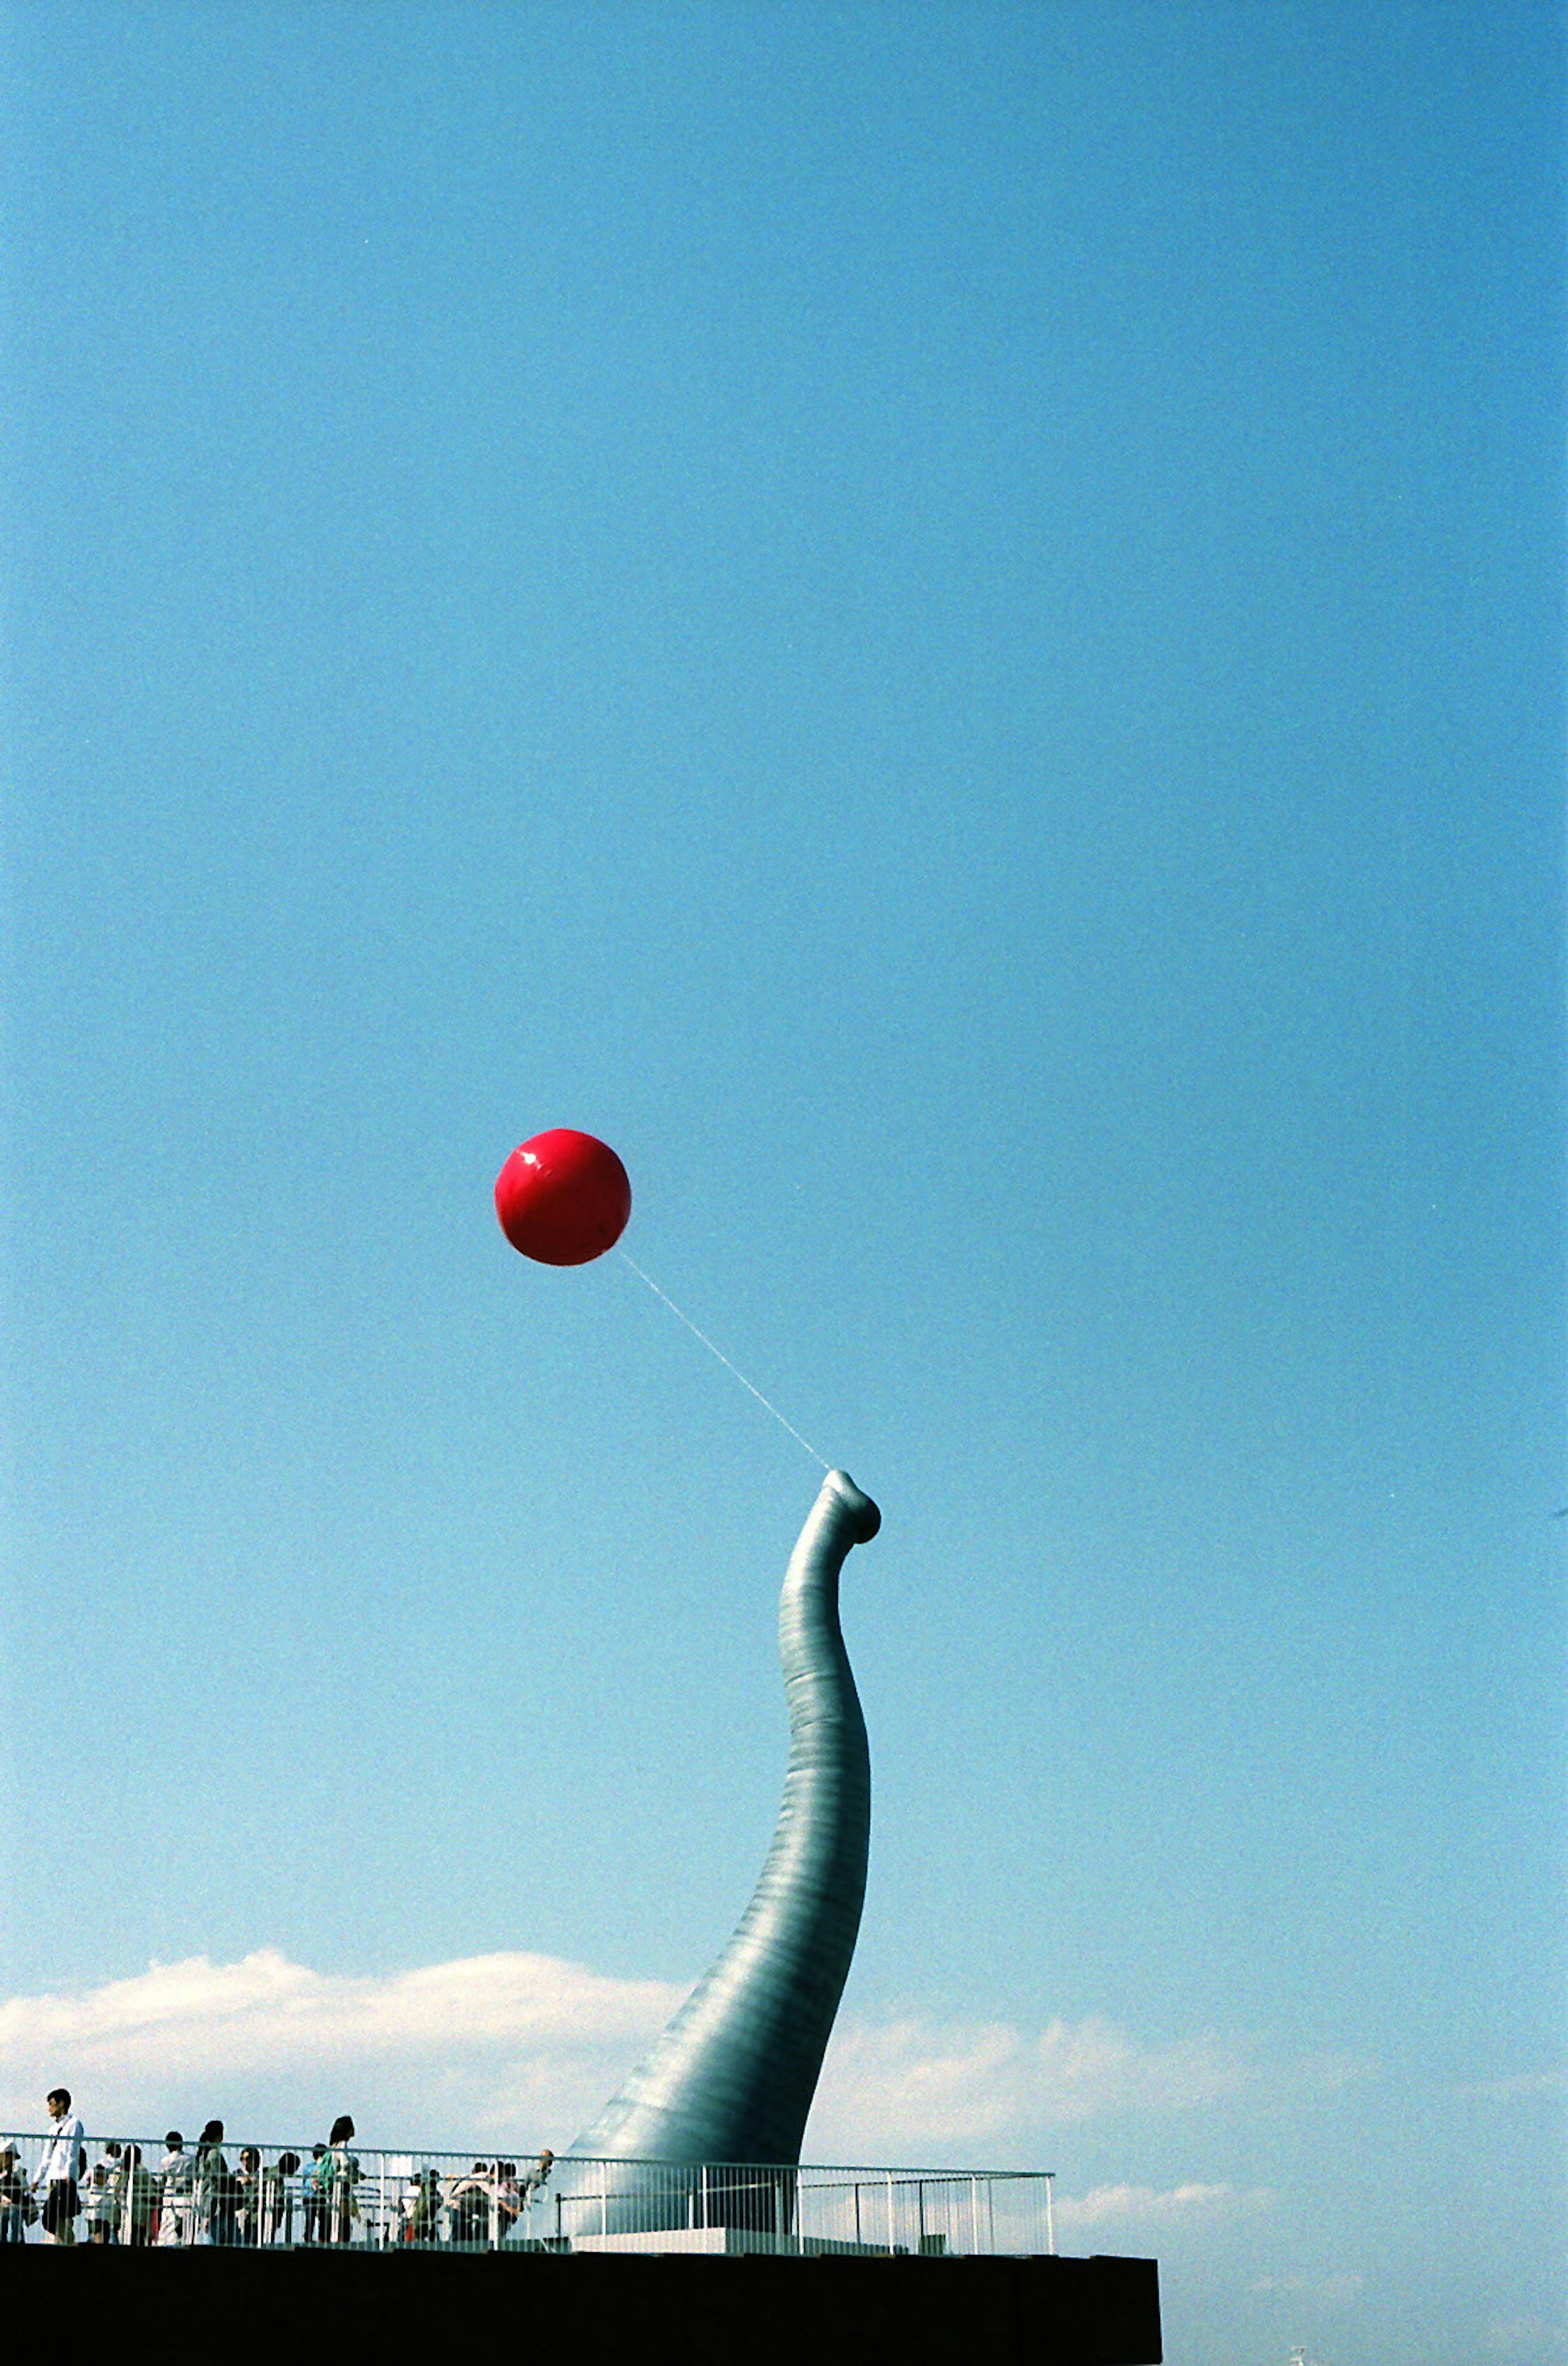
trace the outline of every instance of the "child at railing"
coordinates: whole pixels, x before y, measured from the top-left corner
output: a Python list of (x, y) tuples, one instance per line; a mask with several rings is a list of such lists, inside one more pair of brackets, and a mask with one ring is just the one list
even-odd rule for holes
[(118, 2210), (118, 2199), (112, 2176), (113, 2165), (108, 2159), (101, 2159), (93, 2167), (84, 2198), (88, 2243), (98, 2247), (114, 2242)]
[(26, 2225), (37, 2217), (37, 2210), (14, 2144), (6, 2143), (0, 2150), (0, 2246), (24, 2242)]

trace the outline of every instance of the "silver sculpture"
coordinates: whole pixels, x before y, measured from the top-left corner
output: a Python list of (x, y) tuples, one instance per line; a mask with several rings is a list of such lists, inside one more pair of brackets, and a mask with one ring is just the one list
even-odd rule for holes
[(876, 1535), (881, 1513), (842, 1470), (833, 1470), (825, 1481), (789, 1562), (780, 1600), (779, 1638), (792, 1742), (776, 1831), (753, 1896), (727, 1947), (622, 2089), (570, 2148), (574, 2155), (678, 2163), (798, 2164), (803, 2133), (855, 1943), (863, 1900), (869, 1840), (870, 1768), (865, 1728), (840, 1627), (838, 1577), (851, 1548)]

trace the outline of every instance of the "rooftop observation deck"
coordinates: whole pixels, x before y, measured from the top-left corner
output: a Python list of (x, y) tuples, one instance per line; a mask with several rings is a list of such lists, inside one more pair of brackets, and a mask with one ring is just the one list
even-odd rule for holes
[(798, 2168), (342, 2147), (315, 2159), (310, 2145), (232, 2141), (169, 2157), (159, 2138), (90, 2138), (69, 2244), (44, 2244), (40, 2193), (20, 2202), (49, 2140), (35, 2131), (0, 2140), (0, 2236), (11, 2248), (4, 2279), (16, 2328), (68, 2323), (80, 2342), (156, 2327), (161, 2340), (210, 2339), (215, 2325), (244, 2325), (254, 2346), (348, 2335), (389, 2359), (423, 2357), (460, 2332), (562, 2345), (586, 2366), (633, 2357), (651, 2366), (951, 2366), (954, 2356), (979, 2357), (989, 2366), (1157, 2366), (1161, 2356), (1157, 2271), (1153, 2260), (1055, 2257), (1048, 2172), (808, 2164)]
[[(120, 2247), (285, 2248), (322, 2246), (379, 2251), (414, 2247), (444, 2250), (955, 2257), (1054, 2255), (1053, 2173), (854, 2165), (682, 2164), (535, 2153), (513, 2157), (342, 2146), (315, 2157), (314, 2146), (243, 2139), (169, 2154), (161, 2138), (91, 2138), (70, 2225), (75, 2242)], [(50, 2138), (37, 2132), (0, 2135), (0, 2164), (9, 2146), (31, 2203), (0, 2200), (0, 2216), (21, 2211), (20, 2240), (42, 2241), (42, 2189), (33, 2186)]]

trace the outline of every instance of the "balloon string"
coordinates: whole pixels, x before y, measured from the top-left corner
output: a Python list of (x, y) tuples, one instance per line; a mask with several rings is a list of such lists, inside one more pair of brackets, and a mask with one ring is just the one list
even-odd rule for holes
[(617, 1247), (617, 1254), (631, 1269), (740, 1383), (781, 1425), (826, 1472), (830, 1467), (827, 1461), (801, 1435), (785, 1417), (644, 1270), (629, 1256), (623, 1247)]

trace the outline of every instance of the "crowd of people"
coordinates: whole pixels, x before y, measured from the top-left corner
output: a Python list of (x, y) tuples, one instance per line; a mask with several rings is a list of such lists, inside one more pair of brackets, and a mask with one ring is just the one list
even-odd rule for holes
[[(59, 2087), (46, 2100), (51, 2125), (39, 2162), (29, 2173), (12, 2141), (0, 2143), (0, 2245), (24, 2241), (35, 2224), (46, 2242), (174, 2246), (209, 2244), (258, 2247), (352, 2243), (359, 2234), (361, 2165), (352, 2151), (355, 2124), (346, 2114), (334, 2122), (328, 2138), (304, 2151), (281, 2150), (268, 2158), (256, 2145), (241, 2144), (229, 2162), (222, 2121), (210, 2120), (189, 2148), (180, 2130), (168, 2131), (162, 2158), (151, 2164), (135, 2142), (107, 2141), (89, 2168), (85, 2131), (67, 2090)], [(397, 2228), (379, 2231), (412, 2244), (485, 2247), (505, 2240), (549, 2175), (554, 2157), (547, 2151), (519, 2177), (516, 2163), (476, 2161), (470, 2170), (446, 2178), (432, 2165), (397, 2180)], [(379, 2206), (389, 2207), (383, 2180)]]

